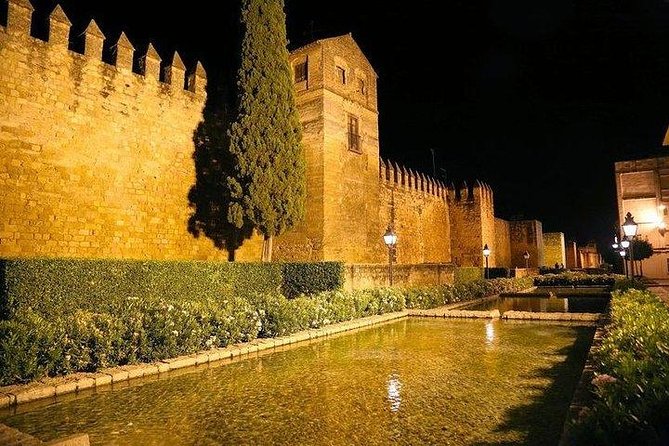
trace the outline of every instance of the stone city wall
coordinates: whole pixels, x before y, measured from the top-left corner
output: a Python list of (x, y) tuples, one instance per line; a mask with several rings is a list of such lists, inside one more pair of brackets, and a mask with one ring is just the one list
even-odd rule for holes
[(511, 259), (511, 267), (523, 268), (526, 264), (523, 255), (526, 251), (530, 254), (529, 263), (529, 268), (537, 268), (544, 265), (544, 250), (543, 241), (542, 222), (535, 220), (524, 220), (522, 221), (510, 221)]
[[(419, 265), (393, 265), (393, 285), (405, 287), (411, 286), (453, 284), (454, 268), (449, 264), (423, 264)], [(389, 266), (382, 264), (359, 264), (355, 265), (347, 265), (345, 271), (345, 278), (344, 289), (349, 290), (385, 287), (389, 285)]]
[(567, 265), (564, 234), (560, 232), (543, 234), (544, 254), (544, 262), (543, 266), (553, 267), (557, 264), (562, 265)]
[(375, 240), (375, 248), (382, 262), (387, 258), (387, 250), (382, 238), (388, 225), (392, 225), (398, 237), (396, 249), (396, 262), (400, 264), (444, 263), (451, 261), (451, 248), (450, 227), (446, 188), (438, 181), (394, 163), (381, 161), (379, 174), (381, 183), (381, 207), (379, 219), (382, 224)]
[(495, 266), (500, 267), (511, 267), (511, 253), (510, 230), (509, 222), (500, 218), (495, 218), (494, 222), (495, 228), (495, 242), (494, 246), (495, 252)]
[(495, 236), (495, 224), (493, 194), (492, 189), (486, 184), (476, 181), (470, 188), (465, 184), (457, 189), (452, 187), (448, 189), (451, 230), (452, 262), (457, 266), (485, 266), (482, 250), (486, 243), (492, 251), (489, 260), (489, 267), (497, 265), (496, 259)]
[[(109, 42), (93, 20), (83, 34), (85, 53), (80, 54), (68, 49), (70, 22), (59, 5), (50, 16), (48, 42), (31, 36), (32, 5), (26, 0), (9, 0), (6, 27), (0, 27), (0, 218), (0, 257), (54, 257), (188, 259), (227, 260), (227, 253), (216, 249), (207, 238), (196, 239), (186, 230), (189, 216), (188, 194), (195, 181), (193, 133), (201, 119), (205, 99), (206, 75), (200, 63), (189, 75), (177, 53), (171, 63), (161, 67), (161, 58), (151, 45), (141, 57), (141, 73), (133, 72), (134, 47), (123, 33), (116, 42)], [(259, 240), (251, 240), (238, 253), (237, 259), (258, 259), (260, 254)], [(115, 65), (102, 62), (103, 45), (115, 47)]]

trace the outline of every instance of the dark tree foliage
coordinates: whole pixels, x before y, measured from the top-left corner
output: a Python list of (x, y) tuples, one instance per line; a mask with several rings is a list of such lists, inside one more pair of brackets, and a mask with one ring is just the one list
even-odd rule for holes
[(228, 176), (227, 187), (231, 199), (227, 212), (227, 221), (238, 228), (253, 227), (263, 234), (265, 241), (262, 260), (271, 260), (271, 239), (291, 228), (303, 218), (305, 195), (305, 165), (301, 142), (301, 128), (295, 103), (292, 73), (289, 65), (283, 0), (243, 0), (241, 12), (242, 34), (241, 64), (237, 75), (238, 100), (237, 117), (230, 129), (230, 151), (234, 164), (234, 175)]
[(634, 260), (642, 261), (649, 258), (653, 255), (653, 249), (652, 244), (645, 240), (637, 240), (639, 239), (633, 241), (633, 250)]
[(234, 172), (233, 165), (234, 161), (229, 150), (229, 139), (226, 132), (228, 125), (224, 106), (218, 105), (218, 111), (206, 110), (203, 121), (198, 125), (193, 138), (195, 149), (193, 157), (196, 171), (196, 182), (189, 192), (189, 204), (192, 209), (188, 224), (189, 232), (198, 237), (202, 234), (211, 239), (217, 248), (227, 250), (229, 260), (234, 260), (235, 252), (252, 233), (252, 226), (247, 222), (239, 226), (231, 224), (228, 220), (229, 204), (231, 199), (227, 185), (228, 179)]

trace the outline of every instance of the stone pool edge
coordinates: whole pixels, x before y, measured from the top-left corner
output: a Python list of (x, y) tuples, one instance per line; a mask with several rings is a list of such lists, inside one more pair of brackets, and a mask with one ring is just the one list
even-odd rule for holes
[(274, 338), (259, 338), (249, 342), (199, 352), (154, 362), (108, 368), (93, 373), (75, 373), (59, 377), (46, 378), (26, 384), (22, 384), (0, 387), (0, 409), (11, 407), (43, 399), (50, 398), (143, 377), (166, 373), (170, 371), (234, 358), (290, 344), (295, 344), (344, 332), (377, 325), (385, 322), (407, 318), (411, 313), (407, 310), (371, 316), (337, 323), (316, 329), (305, 330), (290, 335)]

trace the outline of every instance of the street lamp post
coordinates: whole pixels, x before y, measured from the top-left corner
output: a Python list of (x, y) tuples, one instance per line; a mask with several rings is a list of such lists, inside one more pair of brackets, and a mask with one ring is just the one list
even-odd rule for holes
[(629, 273), (627, 265), (627, 250), (630, 246), (630, 241), (625, 239), (624, 239), (620, 241), (621, 253), (622, 258), (623, 256), (624, 270), (626, 277), (629, 277)]
[(529, 269), (529, 261), (530, 255), (528, 251), (525, 251), (523, 255), (524, 260), (525, 258), (525, 263), (526, 269)]
[(485, 278), (488, 279), (489, 277), (489, 270), (488, 272), (489, 264), (489, 256), (491, 252), (491, 251), (487, 244), (485, 244), (483, 248), (483, 254), (485, 258)]
[(622, 258), (623, 261), (624, 273), (627, 276), (625, 277), (629, 277), (628, 274), (626, 262), (626, 253), (625, 249), (621, 249), (619, 253)]
[(392, 286), (393, 284), (393, 271), (392, 267), (393, 261), (393, 253), (395, 246), (397, 242), (397, 236), (394, 232), (391, 226), (388, 226), (387, 230), (383, 237), (384, 242), (388, 248), (389, 256), (389, 285)]
[(629, 211), (625, 217), (625, 221), (622, 226), (623, 231), (627, 239), (630, 243), (629, 252), (630, 250), (631, 277), (634, 278), (635, 276), (634, 258), (633, 251), (633, 240), (637, 233), (638, 229), (638, 224), (635, 223), (632, 215)]

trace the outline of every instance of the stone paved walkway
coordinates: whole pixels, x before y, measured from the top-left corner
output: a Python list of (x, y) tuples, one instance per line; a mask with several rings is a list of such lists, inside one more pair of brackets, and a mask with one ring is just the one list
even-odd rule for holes
[(669, 306), (669, 280), (665, 279), (655, 279), (650, 283), (648, 285), (648, 290), (656, 294)]

